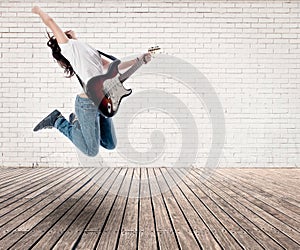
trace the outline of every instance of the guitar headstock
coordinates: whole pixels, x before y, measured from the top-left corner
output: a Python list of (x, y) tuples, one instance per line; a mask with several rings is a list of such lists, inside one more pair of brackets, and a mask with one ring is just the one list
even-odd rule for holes
[(151, 57), (154, 57), (154, 53), (155, 55), (159, 49), (160, 51), (160, 47), (158, 46), (154, 46), (156, 47), (152, 47), (148, 49), (148, 53), (149, 53), (148, 55), (146, 54), (143, 55), (143, 59), (142, 57), (144, 63), (147, 64), (150, 60), (151, 62)]
[(161, 48), (158, 46), (153, 46), (155, 47), (150, 47), (148, 50), (148, 52), (152, 54), (153, 55), (157, 53), (157, 50), (158, 52)]

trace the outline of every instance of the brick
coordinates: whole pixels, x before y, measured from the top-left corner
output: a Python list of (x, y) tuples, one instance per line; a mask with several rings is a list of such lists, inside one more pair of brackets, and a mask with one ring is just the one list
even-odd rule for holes
[[(160, 45), (169, 56), (175, 56), (188, 62), (200, 72), (208, 83), (199, 82), (199, 88), (192, 91), (185, 86), (189, 83), (183, 83), (169, 76), (159, 76), (136, 74), (125, 84), (137, 92), (152, 87), (169, 93), (185, 103), (195, 117), (201, 138), (198, 147), (209, 151), (208, 143), (212, 132), (210, 126), (209, 111), (204, 108), (203, 101), (214, 104), (218, 99), (223, 107), (226, 119), (226, 147), (223, 154), (231, 156), (220, 160), (231, 166), (294, 166), (297, 155), (295, 143), (299, 138), (299, 130), (295, 124), (299, 124), (300, 117), (297, 113), (300, 71), (298, 42), (300, 35), (298, 28), (300, 12), (299, 3), (282, 1), (187, 1), (130, 1), (116, 3), (110, 1), (94, 2), (74, 2), (70, 9), (70, 2), (58, 1), (43, 3), (42, 6), (65, 28), (72, 27), (77, 31), (79, 38), (102, 50), (121, 57), (139, 53), (152, 45)], [(74, 108), (74, 98), (77, 92), (81, 91), (76, 79), (67, 80), (63, 76), (63, 71), (54, 63), (46, 44), (43, 24), (30, 13), (31, 4), (6, 0), (0, 7), (2, 15), (0, 25), (0, 68), (1, 86), (0, 90), (1, 146), (8, 142), (4, 150), (7, 154), (1, 161), (1, 166), (22, 165), (31, 166), (32, 158), (52, 154), (58, 154), (56, 159), (44, 158), (39, 163), (44, 166), (73, 166), (79, 163), (73, 145), (57, 131), (53, 130), (37, 134), (32, 132), (32, 126), (54, 108), (58, 108), (67, 116)], [(134, 148), (141, 151), (149, 149), (149, 137), (153, 130), (160, 128), (166, 138), (179, 132), (172, 119), (167, 118), (168, 113), (166, 109), (164, 114), (157, 112), (157, 119), (145, 114), (132, 125), (128, 135), (124, 133), (124, 129), (116, 116), (115, 123), (118, 132), (119, 148), (127, 147), (121, 143), (127, 136), (131, 138)], [(170, 164), (176, 160), (176, 150), (166, 143), (165, 160), (160, 160), (153, 164)], [(106, 162), (114, 155), (113, 163), (120, 167), (129, 163), (116, 153), (111, 155), (104, 150), (100, 150)], [(207, 91), (206, 83), (217, 93), (217, 100)], [(174, 103), (168, 111), (176, 114), (178, 103)], [(184, 73), (184, 66), (175, 64), (176, 70)], [(264, 152), (276, 152), (271, 159)], [(119, 117), (131, 115), (120, 110)], [(206, 157), (203, 153), (196, 163), (200, 163)], [(162, 100), (156, 100), (157, 104), (165, 105)], [(200, 95), (196, 97), (194, 91), (198, 91)]]

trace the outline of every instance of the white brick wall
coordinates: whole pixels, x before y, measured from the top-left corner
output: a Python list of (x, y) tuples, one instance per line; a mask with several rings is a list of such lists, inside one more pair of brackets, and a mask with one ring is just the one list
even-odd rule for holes
[[(113, 0), (93, 1), (66, 0), (62, 1), (40, 1), (40, 5), (65, 29), (74, 29), (80, 38), (99, 49), (120, 57), (141, 54), (148, 46), (159, 45), (163, 48), (164, 52), (182, 59), (193, 65), (206, 77), (218, 96), (224, 111), (226, 129), (225, 133), (226, 139), (219, 166), (236, 167), (299, 166), (300, 138), (300, 1), (157, 1), (153, 0), (129, 1), (119, 1)], [(0, 4), (0, 85), (0, 150), (0, 166), (67, 166), (89, 165), (76, 152), (73, 145), (57, 131), (53, 130), (33, 133), (32, 129), (38, 121), (57, 107), (66, 117), (74, 108), (74, 97), (81, 90), (75, 78), (70, 80), (63, 78), (63, 72), (54, 62), (46, 45), (45, 28), (37, 16), (31, 14), (32, 1), (22, 0), (2, 0)], [(161, 110), (149, 109), (136, 116), (132, 121), (127, 135), (123, 133), (123, 129), (117, 118), (115, 124), (119, 140), (118, 149), (126, 148), (122, 141), (127, 136), (133, 148), (138, 151), (145, 152), (150, 149), (150, 133), (159, 129), (165, 137), (164, 153), (158, 155), (158, 159), (146, 166), (171, 166), (178, 157), (182, 140), (180, 129), (174, 119)], [(137, 74), (125, 85), (137, 92), (151, 87), (168, 92), (186, 103), (193, 114), (197, 124), (199, 140), (196, 165), (201, 166), (205, 164), (211, 146), (212, 130), (208, 112), (200, 101), (183, 84), (172, 79), (156, 76), (151, 77)], [(100, 149), (101, 158), (92, 159), (92, 164), (104, 163), (115, 166), (128, 166), (141, 165), (143, 159), (136, 159), (137, 163), (131, 162), (117, 150), (110, 152)], [(120, 110), (119, 117), (129, 116)]]

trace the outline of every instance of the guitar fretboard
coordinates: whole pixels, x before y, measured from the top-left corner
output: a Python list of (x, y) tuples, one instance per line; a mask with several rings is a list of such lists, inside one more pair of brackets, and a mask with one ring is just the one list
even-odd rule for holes
[(132, 66), (131, 67), (130, 69), (129, 69), (124, 73), (119, 76), (120, 83), (121, 82), (123, 82), (128, 78), (138, 69), (143, 65), (143, 60), (140, 60)]

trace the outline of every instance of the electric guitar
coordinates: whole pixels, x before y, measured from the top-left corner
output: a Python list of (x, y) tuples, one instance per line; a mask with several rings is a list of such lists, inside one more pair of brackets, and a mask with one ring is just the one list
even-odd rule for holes
[[(88, 82), (86, 86), (86, 92), (87, 96), (91, 99), (98, 108), (102, 115), (107, 117), (111, 117), (115, 115), (119, 108), (121, 101), (124, 97), (128, 96), (132, 93), (132, 89), (127, 89), (123, 86), (123, 82), (129, 78), (132, 74), (144, 64), (150, 61), (144, 54), (144, 57), (140, 59), (133, 65), (124, 73), (120, 74), (118, 70), (118, 66), (121, 62), (120, 60), (116, 60), (111, 63), (106, 74), (93, 77)], [(152, 47), (147, 51), (152, 54), (161, 48), (157, 47)]]

